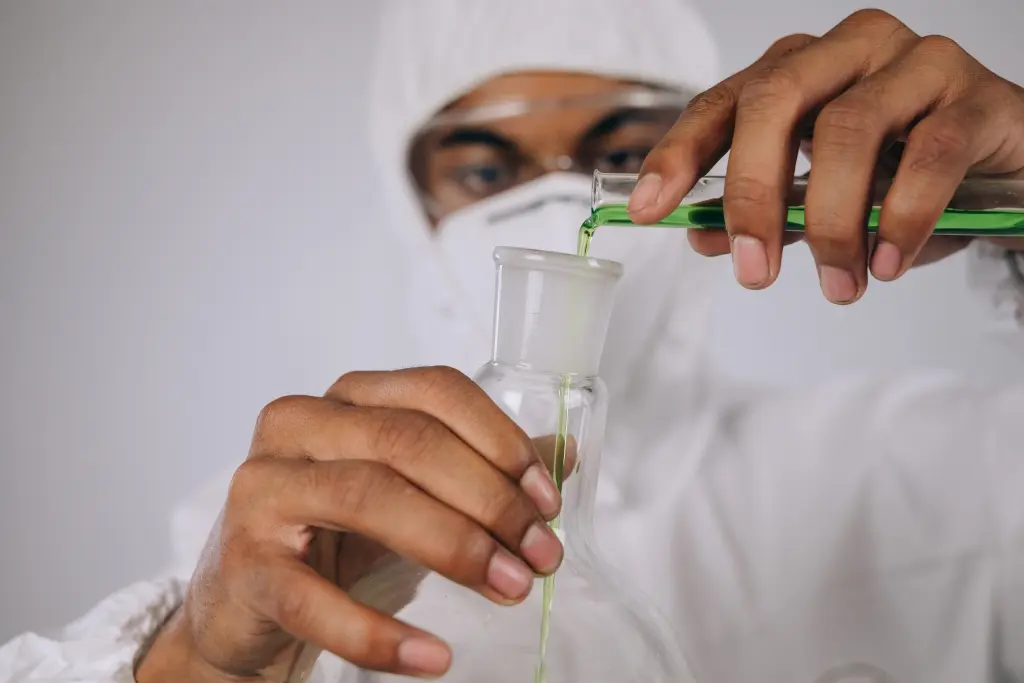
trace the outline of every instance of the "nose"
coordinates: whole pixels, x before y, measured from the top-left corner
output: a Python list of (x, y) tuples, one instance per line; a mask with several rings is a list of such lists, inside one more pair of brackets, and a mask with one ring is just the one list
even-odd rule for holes
[(545, 173), (556, 172), (566, 172), (575, 170), (577, 165), (570, 155), (564, 154), (547, 156), (541, 160), (541, 165)]

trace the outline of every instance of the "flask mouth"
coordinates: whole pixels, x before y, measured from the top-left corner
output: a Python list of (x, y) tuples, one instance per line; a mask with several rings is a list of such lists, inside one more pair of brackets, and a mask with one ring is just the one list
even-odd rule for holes
[(581, 257), (571, 254), (531, 249), (499, 246), (494, 249), (493, 257), (496, 265), (514, 268), (562, 272), (567, 274), (588, 276), (613, 280), (618, 280), (623, 274), (623, 264), (609, 260), (587, 257)]
[(548, 374), (593, 376), (597, 374), (614, 298), (615, 287), (623, 272), (622, 264), (612, 261), (522, 248), (498, 247), (494, 251), (497, 274), (495, 297), (492, 361)]

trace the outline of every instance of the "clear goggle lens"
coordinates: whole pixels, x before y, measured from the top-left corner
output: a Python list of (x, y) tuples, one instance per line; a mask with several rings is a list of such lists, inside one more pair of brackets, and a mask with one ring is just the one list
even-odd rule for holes
[(636, 86), (609, 93), (542, 100), (509, 100), (470, 109), (445, 110), (423, 125), (410, 146), (409, 168), (427, 213), (436, 220), (473, 203), (556, 171), (591, 175), (594, 171), (635, 174), (649, 151), (667, 134), (693, 94)]

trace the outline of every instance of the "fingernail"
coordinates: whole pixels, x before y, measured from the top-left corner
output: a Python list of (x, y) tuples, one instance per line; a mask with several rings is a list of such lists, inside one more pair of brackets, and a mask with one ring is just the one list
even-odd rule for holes
[(397, 654), (400, 665), (408, 671), (429, 675), (438, 676), (444, 674), (450, 666), (451, 656), (450, 652), (444, 644), (434, 639), (426, 637), (412, 637), (401, 642), (398, 647)]
[(562, 558), (563, 550), (562, 544), (552, 530), (545, 524), (538, 522), (529, 528), (524, 537), (520, 549), (523, 557), (529, 561), (537, 571), (543, 574), (549, 574), (558, 568)]
[(536, 463), (527, 469), (526, 473), (521, 477), (520, 484), (523, 490), (531, 499), (537, 507), (540, 513), (547, 519), (551, 519), (557, 515), (561, 507), (561, 497), (555, 484), (544, 465), (540, 463)]
[(826, 298), (833, 303), (850, 303), (857, 297), (857, 286), (856, 281), (852, 274), (847, 271), (831, 266), (822, 266), (819, 271), (821, 289)]
[(489, 586), (505, 598), (512, 600), (518, 600), (525, 597), (532, 585), (534, 578), (534, 573), (526, 565), (503, 550), (499, 549), (493, 556), (488, 567), (487, 578)]
[(756, 288), (764, 285), (770, 277), (767, 253), (763, 243), (757, 238), (746, 235), (737, 235), (732, 240), (732, 254), (735, 277), (740, 284), (748, 288)]
[(640, 178), (630, 197), (627, 208), (629, 212), (636, 212), (644, 209), (651, 205), (655, 204), (661, 191), (662, 181), (661, 176), (655, 173), (649, 173)]
[(890, 280), (895, 279), (898, 275), (902, 266), (902, 256), (898, 248), (891, 243), (883, 241), (879, 241), (872, 256), (871, 269), (875, 277), (881, 280)]

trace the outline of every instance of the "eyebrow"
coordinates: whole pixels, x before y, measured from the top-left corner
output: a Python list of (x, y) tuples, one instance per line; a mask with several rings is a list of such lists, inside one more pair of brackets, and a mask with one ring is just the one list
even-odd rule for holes
[(615, 111), (607, 115), (590, 128), (580, 139), (587, 139), (609, 135), (625, 125), (636, 122), (656, 122), (660, 120), (660, 110), (627, 108)]
[(478, 128), (458, 128), (444, 135), (438, 142), (438, 146), (442, 148), (448, 148), (466, 145), (481, 144), (496, 147), (511, 152), (517, 149), (516, 145), (508, 139), (492, 131)]

